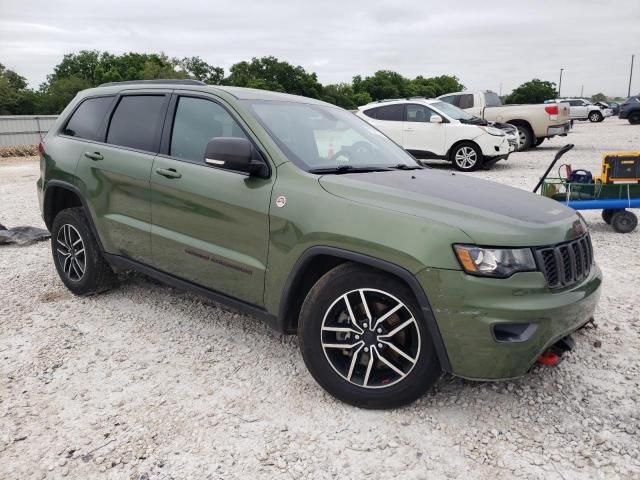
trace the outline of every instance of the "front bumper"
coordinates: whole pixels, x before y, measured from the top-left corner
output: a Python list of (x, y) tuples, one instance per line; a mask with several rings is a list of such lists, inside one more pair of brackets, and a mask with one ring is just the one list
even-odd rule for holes
[(567, 123), (560, 125), (556, 125), (548, 127), (547, 132), (547, 137), (552, 137), (558, 135), (566, 135), (569, 131), (571, 128), (571, 122), (567, 122)]
[(476, 143), (480, 146), (484, 159), (484, 164), (490, 163), (494, 163), (502, 159), (506, 159), (511, 152), (511, 147), (506, 136), (498, 137), (487, 134), (475, 139)]
[[(599, 299), (602, 277), (599, 267), (593, 265), (589, 276), (582, 283), (565, 291), (551, 293), (542, 272), (521, 272), (507, 279), (498, 279), (470, 276), (461, 271), (434, 269), (426, 269), (418, 273), (417, 278), (428, 296), (451, 366), (451, 373), (461, 377), (480, 380), (513, 378), (525, 374), (532, 366), (541, 353), (554, 343), (578, 329), (592, 317)], [(521, 341), (497, 341), (495, 334), (496, 328), (515, 324), (532, 326)]]

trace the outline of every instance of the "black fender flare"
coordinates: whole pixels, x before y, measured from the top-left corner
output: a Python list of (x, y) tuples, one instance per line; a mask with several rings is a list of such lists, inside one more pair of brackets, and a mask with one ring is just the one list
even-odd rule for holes
[(451, 372), (451, 367), (447, 352), (432, 309), (426, 294), (414, 275), (404, 268), (393, 263), (367, 255), (335, 247), (323, 246), (313, 246), (304, 251), (295, 264), (287, 278), (281, 299), (279, 310), (278, 321), (282, 322), (280, 326), (282, 332), (291, 331), (290, 327), (284, 324), (288, 316), (289, 307), (292, 303), (293, 286), (302, 276), (306, 267), (313, 258), (320, 255), (331, 256), (369, 266), (389, 273), (403, 280), (413, 292), (421, 309), (434, 345), (442, 370), (446, 372)]

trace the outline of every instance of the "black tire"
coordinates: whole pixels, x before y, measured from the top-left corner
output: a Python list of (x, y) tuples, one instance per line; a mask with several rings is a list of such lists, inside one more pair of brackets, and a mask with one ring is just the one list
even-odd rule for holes
[(515, 123), (518, 129), (520, 140), (520, 151), (524, 151), (529, 149), (535, 146), (535, 138), (533, 132), (529, 126), (519, 123)]
[(594, 112), (590, 112), (588, 118), (590, 122), (595, 123), (601, 122), (604, 118), (601, 112), (597, 111), (592, 111)]
[(604, 209), (602, 212), (602, 218), (607, 224), (611, 224), (611, 220), (614, 214), (622, 210), (620, 209)]
[(630, 124), (635, 125), (640, 124), (640, 113), (634, 113), (629, 116), (628, 120)]
[(115, 285), (117, 277), (104, 259), (82, 208), (77, 207), (63, 210), (56, 215), (52, 227), (51, 244), (54, 263), (61, 279), (67, 288), (77, 295), (91, 295), (107, 290)]
[[(378, 409), (395, 408), (415, 401), (434, 385), (442, 373), (433, 344), (421, 310), (410, 289), (392, 276), (352, 263), (345, 263), (327, 273), (312, 287), (303, 304), (299, 318), (298, 333), (300, 348), (306, 365), (312, 376), (327, 392), (346, 403), (363, 408)], [(390, 304), (403, 306), (372, 330), (371, 324), (393, 308), (386, 305), (384, 300), (390, 300)], [(383, 338), (404, 323), (409, 324), (387, 339), (409, 356), (404, 359), (393, 350)], [(351, 333), (339, 333), (325, 330), (332, 324), (346, 326), (351, 329)], [(353, 347), (348, 349), (335, 348), (336, 344), (352, 342)], [(353, 315), (353, 322), (344, 299), (347, 294)], [(382, 358), (396, 366), (396, 372), (384, 364)], [(370, 305), (368, 314), (364, 304)], [(326, 348), (322, 345), (334, 345)]]
[(540, 145), (544, 142), (545, 138), (543, 137), (541, 138), (536, 138), (535, 143), (535, 147), (536, 147)]
[(455, 168), (460, 171), (469, 172), (479, 169), (483, 164), (484, 159), (480, 148), (475, 144), (471, 142), (462, 142), (452, 147), (449, 153), (449, 159)]
[(629, 211), (623, 210), (617, 212), (612, 216), (611, 220), (611, 224), (614, 230), (619, 233), (629, 233), (633, 231), (637, 226), (638, 220), (635, 214)]

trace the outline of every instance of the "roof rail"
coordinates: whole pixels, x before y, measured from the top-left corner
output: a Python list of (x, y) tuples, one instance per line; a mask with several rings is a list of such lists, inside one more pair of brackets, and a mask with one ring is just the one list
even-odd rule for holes
[(99, 85), (99, 87), (115, 86), (122, 85), (129, 85), (162, 84), (185, 85), (208, 85), (203, 82), (198, 80), (186, 79), (156, 79), (152, 80), (135, 80), (131, 81), (111, 82), (104, 83)]

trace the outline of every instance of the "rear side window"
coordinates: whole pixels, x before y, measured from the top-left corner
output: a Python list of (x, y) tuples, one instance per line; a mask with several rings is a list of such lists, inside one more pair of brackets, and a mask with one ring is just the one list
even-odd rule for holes
[(122, 97), (112, 116), (107, 137), (107, 143), (130, 148), (152, 152), (157, 152), (157, 140), (165, 99), (164, 95), (134, 95)]
[(200, 98), (180, 97), (176, 111), (171, 139), (170, 156), (197, 161), (203, 161), (207, 143), (211, 138), (220, 137), (226, 137), (247, 138), (238, 124), (224, 108), (215, 102)]
[(473, 94), (464, 94), (459, 96), (459, 103), (457, 106), (462, 109), (473, 108), (474, 104)]
[(89, 140), (102, 141), (104, 138), (98, 138), (100, 128), (114, 96), (90, 98), (82, 102), (72, 115), (62, 133), (66, 135)]
[(485, 102), (486, 106), (491, 107), (501, 106), (502, 104), (501, 100), (497, 93), (493, 92), (489, 92), (485, 93)]
[(373, 108), (365, 111), (364, 113), (368, 116), (379, 120), (388, 121), (403, 121), (404, 109), (404, 105), (399, 104), (397, 105), (391, 105)]

